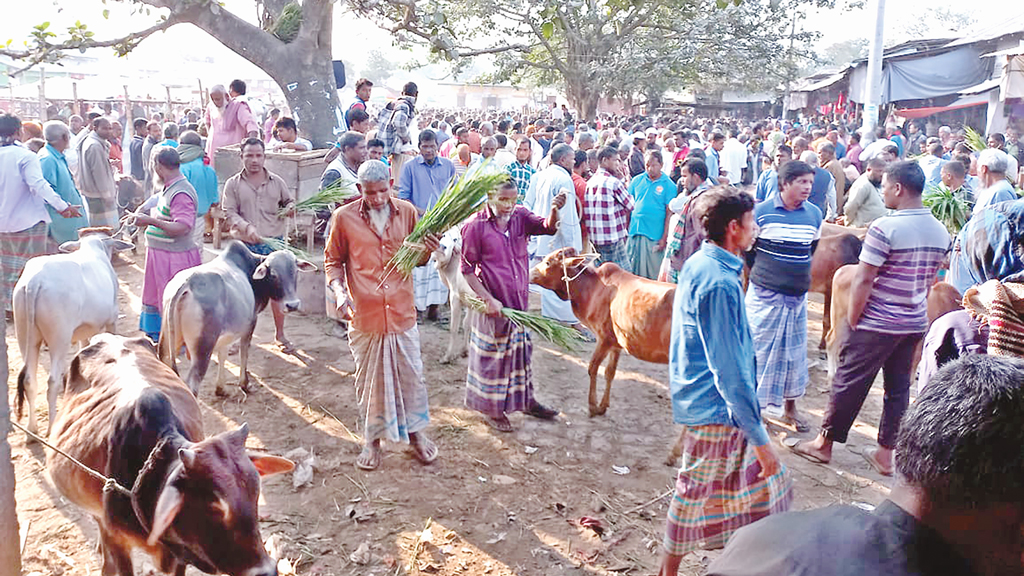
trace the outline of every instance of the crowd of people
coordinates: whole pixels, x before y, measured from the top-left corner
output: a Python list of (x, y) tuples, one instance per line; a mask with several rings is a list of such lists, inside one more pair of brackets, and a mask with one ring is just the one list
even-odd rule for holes
[[(1004, 466), (954, 447), (977, 448), (1019, 414), (995, 409), (1021, 395), (1019, 361), (966, 359), (937, 372), (921, 399), (908, 411), (916, 350), (929, 329), (925, 297), (948, 265), (947, 280), (962, 292), (990, 279), (1012, 280), (1024, 267), (1015, 250), (993, 265), (992, 246), (1015, 239), (1024, 148), (1015, 129), (989, 136), (985, 150), (975, 150), (945, 125), (928, 137), (920, 125), (886, 123), (873, 133), (858, 132), (841, 120), (707, 119), (679, 113), (578, 120), (562, 105), (535, 114), (418, 109), (418, 87), (410, 81), (399, 96), (371, 113), (372, 81), (359, 79), (354, 98), (344, 105), (345, 130), (325, 159), (322, 189), (342, 180), (355, 182), (360, 194), (322, 217), (329, 316), (337, 320), (354, 356), (365, 444), (355, 464), (368, 471), (381, 466), (383, 441), (407, 443), (425, 465), (437, 458), (439, 449), (425, 434), (430, 419), (418, 324), (444, 321), (447, 288), (428, 259), (433, 252), (456, 243), (463, 275), (486, 309), (471, 320), (465, 403), (498, 432), (511, 432), (514, 412), (550, 421), (560, 413), (536, 400), (531, 367), (532, 335), (500, 314), (502, 308), (528, 309), (530, 290), (538, 291), (541, 313), (592, 337), (565, 299), (529, 283), (530, 268), (553, 251), (569, 248), (642, 277), (676, 284), (668, 375), (674, 420), (683, 426), (683, 458), (667, 520), (661, 575), (676, 574), (682, 556), (696, 549), (729, 546), (711, 573), (767, 574), (780, 565), (810, 566), (821, 560), (805, 541), (780, 542), (779, 533), (872, 525), (895, 556), (861, 557), (861, 565), (896, 567), (885, 573), (939, 573), (927, 567), (966, 564), (979, 574), (1006, 555), (996, 544), (964, 539), (963, 529), (935, 525), (953, 514), (1013, 508), (984, 529), (1024, 525), (1024, 501), (1000, 488), (1002, 471), (1020, 473), (1020, 459), (1008, 456)], [(5, 303), (27, 258), (50, 252), (86, 226), (117, 228), (123, 219), (148, 229), (140, 330), (159, 339), (163, 287), (175, 273), (199, 263), (211, 207), (222, 209), (227, 230), (256, 254), (270, 253), (269, 238), (283, 239), (297, 198), (282, 179), (265, 168), (266, 150), (305, 151), (314, 148), (295, 121), (276, 110), (258, 119), (246, 103), (244, 82), (212, 87), (206, 111), (188, 111), (179, 123), (136, 118), (132, 141), (122, 148), (114, 119), (96, 112), (40, 125), (44, 145), (34, 154), (27, 124), (10, 115), (0, 116), (0, 245)], [(845, 443), (878, 372), (882, 370), (885, 392), (876, 448), (863, 451), (867, 463), (882, 475), (899, 474), (893, 497), (870, 518), (847, 509), (758, 520), (788, 510), (793, 498), (790, 476), (773, 447), (766, 419), (803, 433), (812, 429), (798, 405), (808, 385), (807, 304), (813, 255), (829, 222), (865, 237), (850, 295), (849, 322), (819, 434), (790, 448), (812, 462), (829, 463), (834, 443)], [(422, 261), (409, 278), (387, 272), (390, 259), (452, 181), (484, 173), (507, 174), (480, 211), (450, 235), (425, 237)], [(923, 203), (935, 191), (951, 193), (972, 214), (956, 239)], [(242, 168), (219, 188), (212, 166), (217, 148), (238, 143)], [(145, 203), (126, 215), (117, 195), (119, 169), (145, 190)], [(914, 556), (913, 547), (952, 543), (941, 560)], [(284, 311), (273, 307), (277, 342), (285, 352), (293, 349), (284, 332)], [(865, 543), (851, 537), (836, 548), (853, 559)], [(970, 488), (992, 485), (992, 494), (968, 494)]]

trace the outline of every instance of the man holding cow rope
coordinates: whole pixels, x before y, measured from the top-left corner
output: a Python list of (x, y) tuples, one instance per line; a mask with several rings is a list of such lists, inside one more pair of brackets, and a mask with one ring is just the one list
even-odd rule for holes
[(541, 405), (534, 397), (531, 362), (532, 342), (528, 331), (501, 315), (501, 308), (508, 307), (524, 311), (528, 309), (529, 259), (527, 243), (531, 235), (552, 235), (558, 230), (560, 210), (566, 204), (567, 194), (563, 190), (552, 198), (550, 212), (545, 220), (517, 203), (518, 191), (516, 185), (509, 180), (489, 193), (487, 206), (469, 219), (462, 230), (463, 244), (462, 271), (469, 285), (485, 303), (486, 314), (472, 314), (466, 394), (466, 406), (486, 415), (489, 424), (498, 431), (510, 433), (513, 429), (507, 415), (517, 411), (542, 419), (554, 419), (559, 412)]

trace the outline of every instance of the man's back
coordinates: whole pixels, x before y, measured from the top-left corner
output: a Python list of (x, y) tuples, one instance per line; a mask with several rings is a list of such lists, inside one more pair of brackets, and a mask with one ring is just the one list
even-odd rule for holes
[(949, 545), (934, 532), (890, 501), (885, 501), (871, 513), (852, 506), (834, 506), (807, 511), (773, 515), (741, 529), (733, 536), (722, 555), (710, 565), (708, 576), (856, 576), (879, 575), (894, 576), (971, 575), (972, 571), (964, 559), (955, 554)]

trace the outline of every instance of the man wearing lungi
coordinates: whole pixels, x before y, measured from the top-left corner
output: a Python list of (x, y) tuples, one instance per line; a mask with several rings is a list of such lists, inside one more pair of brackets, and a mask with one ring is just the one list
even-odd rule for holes
[(756, 353), (757, 395), (761, 409), (769, 413), (782, 409), (780, 421), (792, 426), (799, 432), (806, 432), (810, 427), (800, 418), (796, 405), (797, 399), (803, 396), (808, 382), (807, 347), (807, 293), (811, 283), (811, 259), (820, 237), (822, 218), (821, 209), (807, 201), (814, 179), (814, 169), (802, 161), (790, 161), (781, 166), (779, 172), (780, 193), (757, 205), (754, 212), (759, 232), (754, 248), (747, 257), (750, 266), (750, 282), (745, 301)]
[(867, 232), (855, 277), (850, 288), (848, 319), (850, 330), (838, 343), (839, 363), (833, 379), (829, 404), (822, 420), (822, 430), (814, 440), (798, 443), (791, 450), (816, 463), (829, 463), (834, 442), (844, 443), (879, 371), (883, 371), (884, 388), (883, 407), (877, 437), (878, 447), (862, 450), (862, 456), (880, 475), (892, 474), (892, 460), (902, 417), (909, 404), (912, 373), (916, 349), (928, 329), (927, 295), (939, 268), (949, 252), (951, 243), (948, 231), (921, 202), (926, 178), (921, 167), (913, 160), (890, 164), (883, 177), (884, 204), (894, 212), (874, 221)]
[[(359, 166), (357, 186), (362, 197), (334, 211), (325, 251), (325, 269), (329, 285), (334, 292), (340, 319), (350, 320), (349, 343), (356, 365), (355, 384), (359, 401), (364, 410), (364, 447), (355, 464), (363, 470), (377, 469), (382, 459), (381, 439), (409, 443), (416, 458), (427, 465), (437, 457), (437, 447), (423, 432), (429, 422), (428, 396), (424, 381), (412, 281), (395, 272), (385, 276), (389, 261), (412, 231), (417, 220), (417, 209), (408, 202), (390, 196), (390, 171), (383, 162), (369, 161)], [(439, 246), (437, 236), (429, 235), (422, 240), (427, 249), (423, 261)]]
[(786, 511), (792, 501), (791, 484), (770, 442), (761, 418), (755, 387), (754, 349), (744, 304), (741, 277), (744, 253), (755, 243), (754, 197), (731, 187), (720, 186), (703, 193), (694, 208), (699, 212), (709, 240), (685, 262), (675, 294), (669, 362), (669, 374), (674, 421), (685, 426), (680, 440), (683, 461), (678, 472), (675, 494), (669, 509), (660, 576), (676, 576), (681, 558), (692, 550), (721, 548), (735, 530), (770, 514)]
[(70, 205), (59, 196), (44, 178), (39, 158), (29, 150), (18, 145), (22, 132), (22, 123), (18, 117), (7, 114), (0, 114), (0, 301), (6, 314), (10, 312), (12, 292), (28, 260), (33, 257), (46, 254), (48, 245), (48, 224), (51, 220), (45, 205), (53, 207), (63, 218), (75, 218), (81, 216), (80, 206)]
[(116, 184), (114, 178), (114, 171), (109, 159), (111, 145), (109, 141), (113, 134), (110, 122), (102, 117), (97, 117), (92, 124), (93, 131), (86, 138), (81, 151), (81, 160), (78, 167), (79, 188), (87, 203), (89, 215), (89, 225), (93, 227), (107, 226), (113, 229), (117, 229), (120, 216), (116, 200)]
[(486, 415), (489, 424), (498, 431), (511, 432), (513, 428), (506, 415), (521, 411), (538, 418), (553, 419), (559, 411), (544, 407), (534, 398), (531, 366), (532, 342), (528, 332), (501, 315), (502, 307), (524, 310), (528, 309), (529, 259), (527, 243), (531, 235), (552, 235), (558, 230), (560, 209), (566, 204), (568, 193), (561, 190), (551, 201), (548, 217), (544, 219), (522, 206), (517, 206), (518, 190), (510, 179), (490, 193), (487, 206), (468, 221), (462, 231), (463, 246), (462, 271), (468, 283), (486, 304), (486, 314), (473, 314), (469, 348), (466, 406)]
[[(449, 183), (456, 178), (455, 166), (450, 160), (438, 156), (437, 136), (430, 128), (419, 132), (418, 142), (420, 155), (405, 162), (401, 169), (398, 192), (398, 197), (411, 202), (420, 217), (435, 205)], [(441, 279), (437, 268), (431, 265), (417, 267), (413, 272), (415, 303), (416, 310), (424, 314), (427, 321), (437, 321), (439, 306), (448, 301), (448, 291)], [(394, 174), (398, 176), (398, 165)]]

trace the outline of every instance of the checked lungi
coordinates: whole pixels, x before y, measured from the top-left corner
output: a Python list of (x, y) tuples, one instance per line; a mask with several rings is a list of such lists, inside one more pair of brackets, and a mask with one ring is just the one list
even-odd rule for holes
[(473, 312), (471, 318), (471, 328), (468, 349), (468, 370), (466, 394), (466, 406), (493, 418), (527, 409), (533, 401), (533, 389), (531, 364), (532, 340), (527, 330), (502, 317), (495, 317)]
[(594, 245), (595, 251), (599, 254), (599, 258), (593, 265), (599, 266), (606, 262), (613, 262), (627, 272), (631, 270), (631, 266), (626, 248), (626, 239), (612, 244), (602, 245)]
[(631, 265), (630, 272), (638, 276), (656, 281), (665, 252), (654, 250), (658, 242), (640, 234), (629, 236), (626, 248)]
[(86, 201), (90, 227), (109, 227), (113, 230), (117, 230), (119, 226), (119, 211), (115, 198), (108, 198), (110, 199), (86, 197)]
[(436, 267), (431, 263), (413, 269), (414, 293), (415, 308), (421, 312), (426, 310), (428, 306), (444, 304), (448, 301), (448, 290), (442, 281)]
[(409, 442), (409, 435), (424, 430), (429, 423), (428, 396), (424, 381), (418, 328), (414, 326), (405, 332), (386, 334), (361, 332), (350, 325), (348, 336), (349, 344), (356, 365), (355, 384), (358, 401), (363, 410), (365, 443), (381, 438), (396, 442)]
[(668, 512), (666, 531), (663, 545), (668, 555), (681, 556), (698, 549), (712, 550), (724, 547), (732, 533), (744, 526), (769, 515), (786, 511), (792, 503), (792, 487), (784, 466), (780, 466), (779, 473), (767, 478), (758, 478), (762, 468), (742, 430), (726, 425), (685, 426), (682, 444), (682, 463), (677, 476), (675, 493)]
[(790, 296), (751, 284), (745, 296), (746, 310), (755, 349), (757, 394), (761, 408), (782, 407), (785, 400), (797, 399), (804, 395), (809, 378), (807, 355), (807, 295)]
[(0, 289), (2, 289), (4, 306), (10, 311), (13, 290), (29, 259), (50, 253), (50, 242), (48, 238), (48, 224), (44, 221), (40, 221), (31, 227), (20, 232), (6, 233), (0, 233)]

